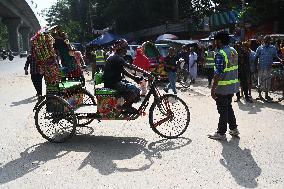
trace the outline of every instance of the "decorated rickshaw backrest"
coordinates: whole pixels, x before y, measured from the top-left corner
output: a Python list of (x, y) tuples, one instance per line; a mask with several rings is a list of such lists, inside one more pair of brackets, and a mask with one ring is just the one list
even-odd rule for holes
[[(49, 84), (57, 84), (61, 82), (62, 78), (76, 78), (80, 77), (82, 73), (79, 65), (76, 64), (76, 59), (72, 56), (68, 54), (71, 49), (71, 45), (69, 43), (68, 39), (63, 36), (58, 35), (58, 33), (53, 33), (49, 31), (40, 30), (33, 36), (31, 40), (32, 46), (32, 54), (36, 61), (40, 69), (40, 72), (44, 75), (45, 81)], [(59, 63), (59, 58), (61, 61), (61, 66)]]
[(56, 54), (54, 49), (53, 46), (55, 40), (54, 39), (51, 35), (50, 33), (47, 33), (41, 30), (40, 30), (33, 36), (31, 40), (32, 48), (32, 55), (35, 59), (40, 71), (44, 76), (45, 81), (49, 84), (57, 84), (61, 81), (60, 68), (59, 64), (56, 58)]

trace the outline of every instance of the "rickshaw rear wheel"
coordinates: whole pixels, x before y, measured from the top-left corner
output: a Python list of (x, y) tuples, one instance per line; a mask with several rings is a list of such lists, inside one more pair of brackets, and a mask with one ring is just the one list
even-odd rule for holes
[[(189, 124), (190, 120), (190, 114), (189, 109), (185, 102), (181, 99), (175, 95), (171, 94), (167, 94), (162, 96), (159, 100), (155, 100), (154, 102), (151, 106), (149, 112), (149, 123), (153, 131), (162, 137), (170, 139), (177, 138), (185, 132)], [(166, 114), (164, 113), (167, 112)]]
[(67, 102), (67, 101), (60, 97), (55, 95), (47, 95), (45, 100), (40, 103), (37, 108), (35, 114), (35, 124), (38, 131), (42, 136), (44, 138), (51, 142), (59, 143), (64, 142), (70, 138), (74, 135), (76, 131), (77, 119), (71, 106)]

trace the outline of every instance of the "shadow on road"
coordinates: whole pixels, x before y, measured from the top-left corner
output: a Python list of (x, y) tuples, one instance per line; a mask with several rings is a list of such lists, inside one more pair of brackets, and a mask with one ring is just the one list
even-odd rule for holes
[[(148, 143), (145, 139), (136, 137), (123, 137), (101, 136), (93, 136), (81, 135), (77, 136), (74, 136), (70, 142), (57, 144), (47, 142), (34, 145), (26, 149), (24, 152), (20, 153), (20, 158), (11, 161), (0, 166), (0, 185), (17, 179), (33, 171), (49, 161), (54, 159), (58, 159), (71, 152), (85, 152), (90, 154), (86, 157), (78, 167), (78, 171), (88, 165), (98, 170), (99, 173), (103, 175), (108, 175), (117, 172), (125, 172), (142, 171), (150, 168), (154, 163), (154, 158), (162, 159), (162, 152), (178, 149), (190, 144), (192, 140), (185, 138), (180, 138), (172, 140), (161, 140), (147, 144)], [(138, 168), (130, 168), (126, 166), (133, 166), (127, 164), (123, 167), (119, 167), (113, 162), (116, 160), (129, 160), (139, 155), (145, 156), (147, 162), (143, 162)]]
[(284, 110), (284, 106), (279, 103), (267, 103), (262, 101), (258, 101), (254, 100), (253, 103), (243, 103), (242, 101), (238, 102), (238, 107), (239, 105), (240, 110), (249, 112), (247, 113), (250, 114), (257, 114), (257, 113), (262, 111), (262, 109), (266, 108), (278, 110)]
[(224, 159), (220, 159), (220, 163), (227, 169), (229, 170), (232, 176), (239, 185), (248, 188), (256, 188), (258, 185), (256, 178), (261, 175), (261, 169), (257, 164), (252, 156), (251, 151), (251, 150), (244, 148), (246, 149), (241, 149), (239, 146), (239, 138), (233, 138), (228, 142), (221, 142), (222, 146), (223, 146), (222, 155)]
[(12, 105), (11, 103), (10, 107), (19, 106), (20, 105), (32, 103), (37, 101), (37, 97), (35, 96), (22, 100), (16, 102), (12, 102)]

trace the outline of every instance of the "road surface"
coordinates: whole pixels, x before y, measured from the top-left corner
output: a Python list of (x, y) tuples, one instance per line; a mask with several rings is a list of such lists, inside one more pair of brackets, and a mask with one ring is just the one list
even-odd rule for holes
[[(25, 59), (16, 58), (13, 62), (0, 60), (0, 127), (1, 131), (0, 144), (0, 188), (80, 188), (203, 188), (274, 188), (279, 189), (284, 188), (284, 108), (283, 104), (270, 104), (256, 101), (252, 104), (248, 104), (243, 101), (233, 104), (241, 135), (239, 139), (228, 136), (228, 141), (220, 142), (208, 139), (207, 134), (215, 132), (217, 127), (218, 117), (215, 103), (210, 97), (210, 90), (206, 86), (205, 80), (199, 79), (194, 86), (187, 90), (178, 89), (178, 95), (190, 106), (191, 120), (188, 130), (177, 140), (166, 140), (160, 137), (152, 131), (148, 123), (147, 115), (134, 121), (108, 121), (99, 123), (95, 121), (86, 128), (77, 130), (78, 134), (65, 143), (55, 144), (48, 142), (35, 129), (33, 108), (36, 102), (35, 93), (29, 75), (25, 76), (23, 70)], [(88, 90), (92, 89), (88, 82)]]

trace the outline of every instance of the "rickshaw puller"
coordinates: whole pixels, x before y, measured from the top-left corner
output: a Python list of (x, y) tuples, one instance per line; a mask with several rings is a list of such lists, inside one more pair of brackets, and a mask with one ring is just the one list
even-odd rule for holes
[(133, 86), (130, 82), (126, 82), (122, 80), (124, 75), (132, 79), (136, 82), (139, 83), (143, 78), (133, 75), (127, 71), (126, 71), (125, 67), (129, 67), (131, 69), (128, 64), (127, 64), (123, 58), (127, 51), (128, 44), (126, 40), (122, 39), (119, 40), (114, 43), (114, 47), (115, 53), (107, 59), (105, 66), (103, 77), (104, 83), (104, 87), (113, 89), (118, 91), (119, 95), (121, 95), (125, 100), (125, 102), (122, 107), (125, 113), (130, 114), (134, 114), (139, 113), (136, 111), (138, 110), (131, 106), (134, 102), (138, 102), (140, 99), (140, 91), (134, 84)]

